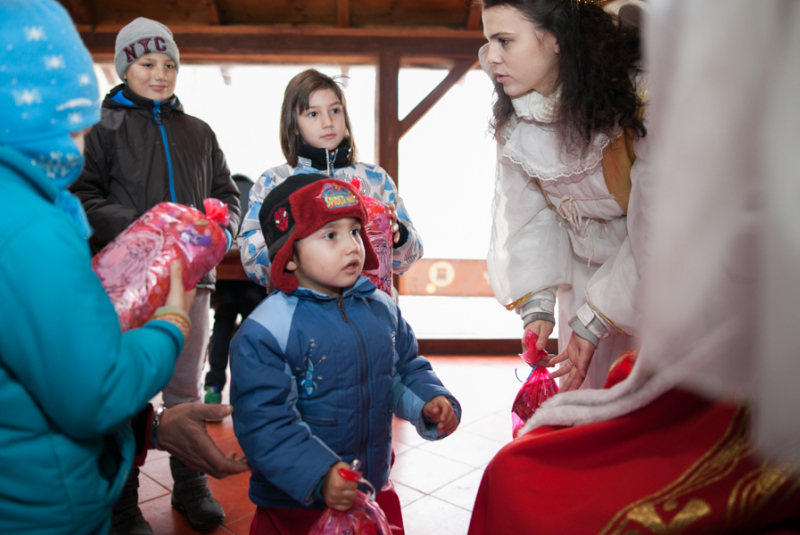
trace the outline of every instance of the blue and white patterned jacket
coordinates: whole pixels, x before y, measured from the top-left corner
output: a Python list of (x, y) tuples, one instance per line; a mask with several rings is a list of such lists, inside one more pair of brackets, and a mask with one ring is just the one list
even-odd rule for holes
[(231, 397), (235, 434), (253, 469), (248, 497), (259, 506), (278, 508), (323, 508), (325, 504), (313, 491), (332, 465), (341, 460), (348, 463), (360, 459), (364, 476), (379, 490), (387, 481), (390, 470), (393, 414), (414, 423), (420, 435), (429, 440), (441, 439), (436, 425), (422, 415), (423, 404), (440, 395), (448, 397), (460, 422), (461, 406), (437, 378), (426, 358), (419, 356), (416, 338), (391, 298), (363, 276), (340, 297), (327, 296), (302, 287), (289, 294), (273, 292), (245, 320), (230, 345)]
[[(263, 286), (271, 288), (271, 281), (269, 273), (270, 264), (264, 238), (260, 226), (258, 216), (263, 200), (272, 189), (289, 177), (298, 174), (317, 174), (330, 175), (313, 167), (310, 160), (300, 157), (296, 168), (286, 164), (269, 169), (262, 174), (250, 191), (248, 210), (243, 219), (237, 240), (244, 269), (250, 278)], [(423, 256), (423, 247), (421, 239), (410, 219), (403, 201), (397, 193), (397, 188), (391, 177), (379, 166), (358, 162), (352, 165), (333, 169), (332, 177), (349, 183), (355, 176), (361, 180), (361, 193), (384, 203), (394, 205), (400, 222), (409, 233), (405, 242), (393, 249), (393, 271), (397, 274), (403, 274)]]

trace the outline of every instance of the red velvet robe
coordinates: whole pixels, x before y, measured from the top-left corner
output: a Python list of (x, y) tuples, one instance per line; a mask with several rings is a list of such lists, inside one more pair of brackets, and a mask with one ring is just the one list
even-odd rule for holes
[[(571, 428), (544, 427), (533, 430), (505, 446), (486, 467), (476, 500), (468, 535), (533, 534), (578, 534), (631, 535), (635, 534), (800, 533), (800, 480), (791, 477), (787, 469), (763, 461), (754, 453), (749, 437), (750, 412), (745, 408), (714, 403), (682, 390), (672, 390), (641, 409), (610, 421)], [(621, 379), (610, 373), (609, 382)]]

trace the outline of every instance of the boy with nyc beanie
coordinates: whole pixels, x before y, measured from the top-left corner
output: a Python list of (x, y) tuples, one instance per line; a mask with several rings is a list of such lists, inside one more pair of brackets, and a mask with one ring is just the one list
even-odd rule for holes
[[(398, 500), (390, 481), (392, 414), (413, 422), (421, 436), (429, 440), (441, 439), (454, 431), (460, 422), (461, 406), (434, 374), (428, 361), (417, 354), (417, 341), (393, 300), (360, 274), (362, 270), (376, 267), (378, 262), (366, 235), (367, 212), (358, 191), (348, 183), (317, 175), (294, 175), (276, 187), (264, 201), (259, 216), (271, 263), (271, 277), (278, 290), (266, 298), (245, 320), (231, 343), (231, 392), (235, 433), (252, 467), (249, 496), (258, 507), (251, 529), (251, 534), (306, 534), (327, 506), (344, 512), (353, 505), (357, 483), (345, 481), (337, 471), (360, 459), (364, 477), (380, 490), (377, 502)], [(399, 508), (385, 507), (390, 524), (403, 526)]]
[[(85, 168), (70, 190), (80, 199), (94, 232), (89, 241), (93, 253), (97, 253), (142, 214), (160, 202), (168, 201), (203, 209), (203, 199), (213, 197), (227, 204), (231, 219), (225, 231), (229, 239), (237, 231), (240, 213), (239, 194), (214, 133), (208, 124), (185, 113), (174, 92), (180, 63), (178, 48), (169, 29), (157, 21), (139, 17), (123, 28), (116, 38), (115, 68), (124, 83), (112, 88), (102, 103), (102, 117), (86, 137)], [(201, 279), (190, 316), (194, 328), (175, 366), (174, 374), (161, 395), (167, 410), (182, 403), (196, 403), (201, 400), (200, 386), (209, 336), (209, 302), (217, 275), (213, 270)], [(170, 467), (173, 479), (172, 506), (186, 515), (189, 524), (198, 532), (213, 529), (225, 520), (224, 512), (207, 487), (207, 475), (188, 468), (175, 457), (170, 457)], [(111, 531), (113, 535), (148, 535), (153, 533), (138, 507), (138, 468), (134, 468), (121, 497), (115, 506)]]

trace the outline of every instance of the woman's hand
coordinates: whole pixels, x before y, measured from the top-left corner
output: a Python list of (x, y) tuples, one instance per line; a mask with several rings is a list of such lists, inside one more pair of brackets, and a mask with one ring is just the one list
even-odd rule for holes
[[(535, 333), (538, 337), (536, 345), (536, 351), (545, 351), (547, 342), (554, 328), (554, 323), (546, 320), (538, 320), (525, 325), (525, 331), (529, 330)], [(536, 365), (543, 366), (551, 366), (551, 358), (544, 358), (530, 365), (532, 366)], [(523, 343), (523, 353), (528, 349)]]
[(218, 448), (213, 440), (208, 434), (205, 421), (212, 418), (221, 419), (233, 413), (233, 407), (226, 405), (207, 405), (199, 403), (182, 403), (163, 412), (157, 433), (157, 439), (160, 447), (181, 460), (186, 466), (205, 473), (219, 479), (251, 470), (245, 455), (237, 456), (235, 452), (231, 452), (226, 455)]
[(329, 507), (338, 511), (345, 512), (351, 508), (355, 500), (358, 485), (358, 481), (348, 481), (339, 474), (338, 469), (343, 468), (350, 471), (351, 467), (346, 463), (342, 462), (338, 462), (329, 469), (322, 486), (322, 495), (325, 502)]
[(174, 260), (170, 266), (170, 286), (165, 305), (168, 306), (175, 306), (185, 311), (188, 316), (195, 298), (196, 288), (186, 291), (184, 289), (182, 274), (182, 263), (178, 260)]
[(551, 365), (563, 362), (566, 364), (550, 375), (553, 379), (566, 375), (559, 389), (559, 393), (578, 389), (584, 381), (595, 350), (594, 344), (579, 336), (573, 332), (565, 351), (550, 360)]
[(399, 241), (400, 237), (398, 218), (395, 208), (394, 204), (388, 204), (389, 213), (390, 219), (390, 225), (393, 237), (392, 240), (393, 243), (397, 243)]

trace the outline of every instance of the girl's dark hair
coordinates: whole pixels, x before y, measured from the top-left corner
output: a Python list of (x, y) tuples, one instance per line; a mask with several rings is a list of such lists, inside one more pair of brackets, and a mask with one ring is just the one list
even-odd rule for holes
[[(501, 5), (516, 8), (523, 18), (531, 22), (537, 29), (553, 32), (559, 45), (557, 85), (561, 87), (560, 101), (557, 109), (559, 120), (556, 127), (565, 146), (581, 154), (597, 131), (610, 134), (619, 126), (635, 139), (647, 135), (641, 113), (642, 100), (636, 93), (635, 78), (640, 72), (640, 38), (638, 28), (627, 24), (617, 24), (617, 20), (599, 6), (584, 0), (482, 0), (483, 10)], [(494, 104), (491, 125), (497, 140), (514, 113), (511, 99), (504, 93), (503, 86), (495, 82), (496, 100)]]
[(347, 165), (353, 165), (357, 160), (357, 152), (344, 94), (340, 85), (336, 80), (314, 69), (309, 69), (294, 76), (287, 85), (281, 109), (280, 126), (280, 137), (281, 147), (288, 164), (294, 167), (297, 166), (299, 145), (302, 138), (298, 126), (297, 115), (308, 109), (311, 95), (319, 90), (330, 89), (334, 93), (341, 103), (346, 127), (345, 138), (349, 138), (350, 144), (350, 150)]

